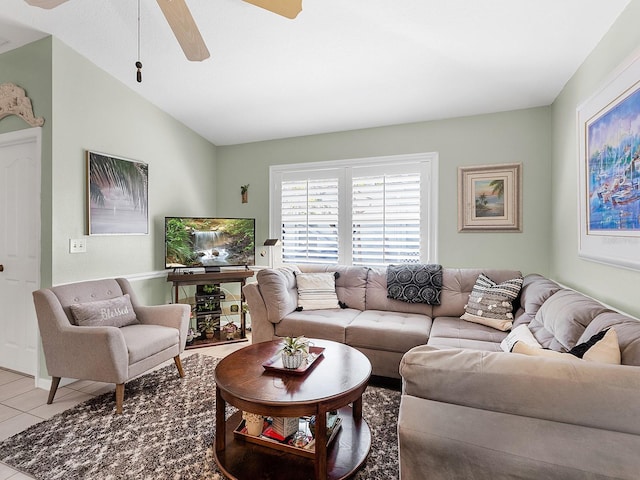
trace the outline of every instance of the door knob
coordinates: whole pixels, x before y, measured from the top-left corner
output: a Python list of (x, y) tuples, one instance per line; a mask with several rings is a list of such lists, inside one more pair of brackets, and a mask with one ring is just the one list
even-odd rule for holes
[(4, 265), (0, 264), (0, 272), (3, 272), (4, 270)]

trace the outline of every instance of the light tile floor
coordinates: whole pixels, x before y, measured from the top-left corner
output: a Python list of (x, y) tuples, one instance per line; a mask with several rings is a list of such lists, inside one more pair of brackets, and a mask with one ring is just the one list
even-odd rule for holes
[[(36, 388), (34, 378), (0, 368), (0, 442), (20, 432), (33, 425), (95, 396), (115, 390), (115, 385), (89, 381), (77, 381), (58, 389), (54, 401), (50, 406), (46, 404), (48, 391)], [(187, 350), (182, 355), (183, 359), (194, 353), (207, 355), (218, 358), (222, 358), (234, 351), (250, 344), (251, 340), (249, 331), (247, 334), (249, 341)], [(0, 461), (0, 480), (21, 480), (34, 478), (29, 475), (17, 471)], [(173, 364), (173, 359), (158, 367)]]

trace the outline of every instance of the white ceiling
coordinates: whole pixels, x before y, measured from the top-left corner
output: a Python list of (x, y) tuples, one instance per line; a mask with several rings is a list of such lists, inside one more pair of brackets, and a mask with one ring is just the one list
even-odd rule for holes
[(2, 0), (0, 11), (0, 54), (50, 33), (216, 145), (224, 145), (486, 113), (549, 105), (631, 0), (303, 0), (303, 11), (292, 21), (239, 0), (186, 0), (212, 56), (203, 62), (188, 62), (154, 0), (141, 0), (141, 59), (143, 63), (143, 84), (135, 81), (137, 2), (133, 0), (72, 0), (50, 11), (29, 6), (22, 0)]

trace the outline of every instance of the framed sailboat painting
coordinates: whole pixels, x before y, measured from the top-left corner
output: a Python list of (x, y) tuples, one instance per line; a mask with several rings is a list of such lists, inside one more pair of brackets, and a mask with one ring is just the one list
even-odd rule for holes
[(592, 260), (640, 269), (640, 58), (617, 75), (598, 92), (578, 108), (580, 147), (579, 165), (580, 171), (580, 256)]

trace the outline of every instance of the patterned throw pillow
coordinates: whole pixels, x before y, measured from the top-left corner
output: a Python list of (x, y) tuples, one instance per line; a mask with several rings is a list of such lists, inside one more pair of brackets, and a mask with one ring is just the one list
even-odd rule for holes
[(524, 342), (516, 342), (511, 352), (534, 356), (541, 356), (549, 358), (555, 358), (568, 361), (579, 362), (588, 361), (598, 363), (603, 363), (617, 365), (621, 365), (621, 355), (617, 335), (614, 329), (608, 329), (600, 340), (595, 342), (584, 354), (581, 358), (569, 352), (565, 353), (539, 348), (532, 347)]
[(461, 319), (491, 327), (503, 331), (511, 330), (513, 319), (513, 302), (518, 296), (523, 284), (523, 278), (519, 277), (497, 284), (484, 274), (480, 274), (477, 279), (473, 288)]
[(136, 316), (131, 303), (129, 294), (106, 300), (70, 305), (71, 312), (79, 326), (108, 326), (121, 327), (139, 323)]
[(398, 300), (410, 303), (423, 303), (433, 305), (440, 305), (440, 297), (443, 281), (443, 277), (442, 266), (437, 264), (405, 264), (401, 265), (389, 265), (387, 268), (386, 280), (387, 278), (387, 298)]
[(323, 272), (321, 273), (295, 273), (297, 285), (298, 295), (298, 310), (314, 310), (340, 308), (335, 288), (335, 272)]

